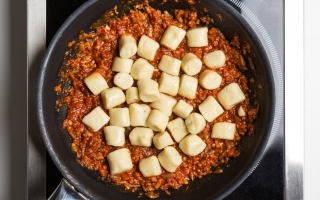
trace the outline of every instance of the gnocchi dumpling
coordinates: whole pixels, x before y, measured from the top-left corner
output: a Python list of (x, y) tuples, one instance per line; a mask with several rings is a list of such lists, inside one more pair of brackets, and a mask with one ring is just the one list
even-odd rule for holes
[(236, 131), (236, 125), (234, 123), (224, 122), (218, 122), (213, 125), (212, 130), (211, 138), (215, 138), (222, 139), (232, 140), (234, 139), (234, 135)]
[(110, 109), (121, 104), (125, 102), (125, 98), (126, 98), (124, 93), (120, 88), (114, 87), (113, 88), (105, 89), (101, 94), (102, 105), (103, 105), (105, 109)]
[(168, 116), (170, 116), (172, 113), (173, 107), (176, 105), (177, 101), (176, 99), (172, 97), (165, 94), (160, 93), (160, 98), (157, 100), (150, 104), (150, 108), (151, 107), (158, 110), (162, 112)]
[(159, 133), (154, 136), (153, 139), (153, 143), (157, 149), (161, 150), (162, 149), (170, 145), (173, 145), (174, 143), (170, 135), (167, 131), (165, 131), (160, 133)]
[(211, 90), (215, 89), (219, 87), (222, 81), (222, 77), (216, 72), (209, 70), (204, 70), (199, 76), (199, 83), (202, 87), (206, 89)]
[(125, 129), (123, 127), (113, 126), (107, 126), (103, 128), (106, 141), (107, 145), (118, 146), (123, 146), (125, 143)]
[(165, 31), (161, 39), (160, 44), (164, 45), (165, 46), (170, 50), (175, 50), (179, 45), (184, 38), (186, 34), (186, 31), (176, 26), (172, 25), (170, 25)]
[(181, 64), (181, 60), (177, 59), (167, 55), (163, 55), (158, 65), (158, 68), (162, 71), (175, 76), (179, 75)]
[(185, 136), (189, 134), (187, 128), (183, 119), (178, 117), (178, 118), (175, 119), (169, 122), (167, 126), (168, 129), (176, 142), (180, 142)]
[(134, 80), (138, 80), (146, 78), (150, 79), (153, 76), (154, 68), (148, 61), (142, 58), (139, 58), (134, 62), (130, 72), (130, 74)]
[(218, 68), (223, 67), (224, 63), (225, 65), (226, 57), (222, 50), (216, 50), (214, 51), (209, 53), (205, 55), (204, 54), (203, 60), (206, 66), (210, 68)]
[(156, 110), (151, 110), (150, 114), (149, 115), (146, 123), (147, 127), (151, 128), (153, 130), (159, 132), (164, 132), (169, 120), (169, 117), (167, 115), (160, 111)]
[(159, 175), (162, 173), (161, 167), (158, 160), (156, 156), (149, 156), (151, 157), (144, 158), (139, 161), (139, 169), (143, 176), (146, 177), (158, 176)]
[(187, 53), (182, 59), (181, 68), (187, 75), (191, 76), (195, 75), (199, 73), (202, 67), (202, 63), (201, 61), (195, 54), (191, 53)]
[(193, 109), (192, 105), (189, 104), (183, 100), (179, 100), (178, 102), (173, 109), (173, 113), (180, 117), (184, 119), (188, 117), (192, 111)]
[(240, 103), (245, 100), (246, 97), (245, 96), (240, 87), (237, 83), (231, 83), (218, 92), (217, 95), (218, 100), (223, 107), (227, 110), (231, 109), (232, 108), (239, 103)]
[(140, 39), (139, 43), (138, 44), (138, 48), (137, 53), (139, 56), (148, 60), (153, 60), (155, 56), (156, 52), (160, 46), (159, 43), (149, 37), (145, 35), (143, 35)]
[(127, 108), (114, 108), (109, 110), (110, 120), (110, 125), (122, 127), (126, 127), (130, 126), (130, 122), (129, 109)]
[(180, 88), (179, 86), (178, 94), (189, 99), (194, 99), (196, 95), (196, 92), (198, 84), (198, 79), (187, 75), (185, 74), (183, 74), (180, 79)]
[(239, 106), (239, 108), (237, 110), (239, 116), (242, 117), (242, 116), (246, 116), (246, 114), (242, 106)]
[(128, 34), (122, 34), (119, 40), (119, 53), (121, 58), (129, 58), (135, 55), (137, 51), (137, 45), (136, 40), (132, 35)]
[(152, 139), (154, 135), (152, 130), (150, 128), (140, 127), (136, 127), (131, 131), (129, 135), (129, 139), (132, 145), (137, 146), (150, 147), (152, 144)]
[(211, 122), (223, 113), (224, 111), (222, 107), (220, 105), (215, 99), (214, 97), (210, 96), (208, 96), (198, 107), (200, 112), (205, 119), (209, 122)]
[(182, 161), (182, 158), (178, 151), (173, 147), (172, 146), (168, 146), (164, 148), (164, 150), (159, 153), (158, 158), (159, 161), (161, 165), (166, 171), (171, 172), (175, 172), (177, 168), (181, 165)]
[(131, 59), (123, 58), (119, 57), (115, 57), (112, 64), (112, 71), (117, 72), (130, 73), (132, 65), (133, 65), (133, 60)]
[(139, 92), (137, 87), (131, 87), (127, 89), (126, 92), (126, 102), (128, 105), (132, 103), (135, 103), (140, 101)]
[(109, 166), (110, 170), (110, 174), (113, 175), (119, 174), (123, 172), (125, 172), (131, 170), (133, 166), (131, 158), (129, 149), (125, 148), (121, 148), (112, 152), (107, 155), (107, 159)]
[(94, 72), (88, 76), (84, 79), (84, 82), (89, 89), (94, 95), (98, 95), (104, 90), (108, 88), (110, 88), (109, 87), (106, 81), (101, 74), (97, 72)]
[(134, 103), (129, 106), (130, 120), (131, 127), (132, 126), (146, 126), (146, 121), (150, 113), (151, 109), (148, 105), (144, 104), (140, 104)]
[(158, 81), (159, 83), (159, 90), (160, 92), (168, 94), (172, 96), (176, 96), (178, 92), (179, 86), (180, 78), (177, 76), (170, 75), (164, 72), (163, 71)]
[(155, 81), (151, 79), (141, 79), (137, 82), (139, 94), (140, 99), (144, 102), (153, 102), (159, 99), (160, 98), (160, 94), (158, 88), (158, 83)]
[(119, 72), (121, 73), (117, 73), (114, 77), (114, 84), (119, 87), (119, 88), (123, 90), (127, 90), (129, 88), (133, 85), (133, 78), (127, 73)]
[(187, 155), (191, 156), (195, 156), (199, 154), (206, 148), (206, 144), (205, 143), (199, 136), (190, 134), (191, 135), (186, 136), (179, 144), (179, 148)]
[(109, 122), (110, 118), (103, 110), (100, 106), (98, 106), (85, 116), (82, 120), (83, 123), (89, 127), (95, 132), (102, 128), (103, 126)]
[(208, 44), (208, 28), (206, 27), (195, 27), (197, 28), (193, 28), (187, 31), (186, 35), (187, 37), (187, 45), (190, 47), (200, 47), (207, 46)]
[(197, 134), (199, 133), (205, 128), (206, 122), (204, 118), (201, 114), (197, 113), (192, 113), (185, 119), (185, 123), (188, 130), (191, 134)]

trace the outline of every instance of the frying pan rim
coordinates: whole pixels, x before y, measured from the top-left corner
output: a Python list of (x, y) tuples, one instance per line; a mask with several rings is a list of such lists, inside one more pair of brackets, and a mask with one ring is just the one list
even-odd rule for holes
[[(43, 98), (42, 98), (45, 76), (48, 69), (48, 63), (58, 41), (62, 34), (67, 30), (69, 25), (80, 15), (87, 9), (88, 9), (101, 0), (91, 0), (93, 1), (88, 1), (83, 4), (70, 15), (67, 20), (63, 23), (54, 36), (49, 45), (45, 54), (43, 61), (42, 61), (38, 78), (37, 99), (37, 113), (40, 131), (50, 156), (57, 167), (67, 180), (71, 182), (74, 187), (79, 191), (89, 197), (94, 198), (92, 195), (93, 191), (84, 186), (77, 178), (73, 176), (71, 172), (65, 167), (62, 159), (59, 154), (56, 153), (50, 139), (45, 120), (43, 110)], [(275, 95), (274, 78), (271, 71), (271, 65), (264, 48), (259, 38), (245, 19), (233, 8), (228, 4), (222, 0), (214, 1), (223, 9), (231, 12), (230, 15), (236, 19), (238, 23), (246, 29), (252, 40), (260, 47), (262, 52), (260, 55), (262, 60), (269, 61), (265, 63), (267, 70), (269, 80), (267, 81), (273, 85), (269, 86), (272, 99), (269, 106), (272, 108), (270, 113), (269, 120), (267, 123), (268, 130), (263, 132), (265, 133), (260, 145), (250, 162), (240, 175), (230, 184), (226, 186), (226, 189), (216, 195), (215, 198), (221, 199), (232, 192), (236, 188), (250, 175), (260, 161), (269, 138), (274, 118), (275, 100)], [(240, 16), (238, 18), (234, 16)]]

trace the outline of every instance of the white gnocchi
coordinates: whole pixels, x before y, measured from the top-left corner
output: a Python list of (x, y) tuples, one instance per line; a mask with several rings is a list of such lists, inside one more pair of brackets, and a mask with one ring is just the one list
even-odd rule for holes
[(189, 104), (183, 100), (179, 100), (178, 102), (173, 109), (173, 113), (180, 117), (184, 119), (188, 117), (192, 111), (193, 109), (192, 105)]
[(199, 154), (206, 148), (206, 144), (205, 143), (199, 136), (190, 134), (191, 135), (186, 136), (179, 144), (179, 148), (187, 155), (191, 156), (195, 156)]
[(122, 127), (126, 127), (130, 126), (130, 122), (129, 109), (127, 108), (114, 108), (109, 110), (110, 120), (110, 125)]
[(172, 113), (173, 107), (176, 105), (177, 101), (176, 99), (168, 95), (160, 93), (160, 98), (152, 103), (151, 102), (150, 107), (158, 110), (162, 112), (168, 116), (170, 116)]
[(215, 99), (214, 97), (210, 96), (208, 96), (198, 107), (199, 110), (203, 117), (209, 122), (211, 122), (223, 113), (224, 111), (222, 107), (220, 105)]
[(196, 92), (198, 84), (198, 79), (187, 75), (185, 74), (183, 74), (180, 79), (180, 84), (178, 92), (178, 94), (189, 99), (194, 99), (196, 95)]
[[(217, 50), (203, 55), (202, 62), (193, 52), (186, 53), (181, 60), (173, 57), (178, 55), (173, 52), (172, 56), (163, 54), (159, 62), (152, 62), (155, 58), (157, 52), (160, 47), (159, 43), (146, 35), (141, 36), (138, 43), (131, 34), (123, 34), (119, 39), (119, 57), (115, 57), (111, 66), (112, 72), (117, 72), (112, 79), (115, 87), (109, 88), (108, 83), (100, 73), (95, 72), (84, 79), (84, 83), (94, 95), (101, 95), (101, 102), (103, 107), (108, 110), (107, 114), (99, 105), (83, 118), (82, 122), (92, 129), (87, 129), (95, 132), (103, 128), (106, 144), (117, 147), (126, 145), (125, 132), (132, 146), (149, 147), (153, 146), (159, 150), (163, 150), (156, 156), (152, 155), (139, 161), (139, 169), (144, 177), (150, 177), (162, 174), (161, 165), (167, 172), (175, 172), (182, 162), (181, 150), (186, 156), (196, 156), (202, 153), (206, 147), (206, 143), (197, 134), (201, 133), (212, 122), (227, 110), (231, 109), (237, 105), (236, 110), (239, 117), (245, 116), (246, 113), (240, 103), (246, 98), (238, 83), (231, 83), (217, 93), (217, 100), (208, 93), (206, 99), (196, 108), (186, 102), (196, 98), (198, 85), (207, 90), (221, 89), (222, 77), (215, 70), (224, 66), (228, 58), (223, 51)], [(196, 27), (186, 31), (174, 25), (169, 25), (161, 37), (160, 44), (172, 51), (178, 48), (181, 42), (187, 43), (188, 47), (208, 47), (208, 27)], [(133, 165), (129, 149), (121, 148), (108, 154), (107, 159), (111, 175), (119, 174), (132, 169)], [(236, 132), (236, 124), (228, 122), (215, 122), (212, 127), (211, 138), (218, 139), (233, 140)], [(172, 112), (179, 117), (169, 121)], [(157, 77), (161, 71), (161, 76), (155, 81), (154, 72)], [(177, 103), (176, 95), (181, 98)], [(126, 105), (120, 106), (124, 101)]]
[(177, 168), (181, 165), (182, 161), (182, 158), (178, 151), (173, 147), (172, 146), (168, 146), (164, 148), (164, 150), (159, 153), (158, 158), (159, 161), (161, 165), (166, 171), (171, 172), (175, 172)]
[(186, 35), (187, 37), (187, 45), (190, 47), (200, 47), (207, 46), (208, 44), (208, 28), (206, 27), (195, 27), (197, 28), (193, 28), (187, 31)]
[(175, 76), (179, 75), (181, 65), (182, 61), (180, 60), (167, 55), (163, 55), (158, 65), (158, 68), (162, 71)]
[(170, 145), (173, 145), (174, 143), (170, 135), (167, 131), (165, 131), (160, 133), (159, 133), (154, 136), (153, 139), (153, 143), (157, 149), (161, 150), (162, 149)]
[(134, 103), (129, 106), (130, 120), (131, 127), (132, 126), (146, 126), (146, 121), (151, 111), (151, 109), (148, 105), (144, 104), (140, 104)]
[(202, 66), (202, 62), (201, 61), (195, 54), (191, 53), (186, 53), (188, 54), (185, 54), (181, 61), (182, 61), (181, 66), (181, 68), (187, 75), (192, 76), (198, 74), (201, 70)]
[(146, 78), (148, 79), (152, 78), (154, 70), (154, 67), (146, 60), (142, 58), (139, 58), (134, 62), (130, 72), (130, 74), (134, 80), (138, 80)]
[(131, 87), (127, 89), (126, 92), (125, 97), (126, 95), (126, 102), (128, 105), (132, 103), (135, 103), (140, 101), (139, 92), (137, 87)]
[(158, 81), (159, 83), (159, 90), (160, 92), (168, 94), (172, 96), (176, 96), (178, 92), (179, 86), (180, 78), (177, 76), (170, 75), (165, 72), (162, 72), (160, 77)]
[(151, 79), (141, 79), (137, 82), (139, 94), (140, 99), (144, 102), (153, 102), (159, 99), (160, 97), (160, 93), (158, 89), (158, 83), (155, 81)]
[(95, 132), (102, 128), (103, 126), (109, 122), (110, 118), (103, 110), (100, 106), (99, 106), (95, 108), (82, 119), (82, 122), (89, 127)]
[(186, 31), (181, 28), (178, 27), (173, 25), (170, 25), (165, 31), (161, 39), (160, 44), (164, 45), (165, 46), (170, 50), (175, 50), (179, 45), (184, 38), (186, 34)]
[(121, 58), (129, 58), (135, 55), (137, 51), (137, 44), (136, 40), (132, 35), (128, 34), (122, 34), (119, 40), (119, 53)]
[(133, 60), (131, 59), (123, 58), (119, 57), (115, 57), (112, 64), (112, 71), (117, 72), (130, 73), (132, 65), (133, 65)]
[(155, 56), (156, 52), (159, 48), (160, 47), (159, 43), (149, 37), (145, 35), (143, 35), (140, 39), (139, 43), (138, 44), (137, 54), (141, 57), (146, 59), (149, 60), (153, 60)]
[(169, 117), (167, 115), (160, 111), (156, 110), (151, 110), (150, 114), (149, 115), (146, 123), (147, 127), (151, 128), (153, 130), (159, 132), (164, 132), (169, 120)]
[(107, 155), (107, 159), (109, 166), (111, 175), (114, 175), (131, 170), (133, 167), (132, 160), (131, 158), (129, 149), (125, 148), (121, 148), (112, 152)]
[(113, 126), (107, 126), (103, 128), (104, 133), (106, 141), (107, 144), (113, 146), (123, 146), (125, 143), (125, 129), (123, 127)]
[(125, 102), (125, 98), (126, 98), (124, 93), (120, 88), (114, 87), (113, 88), (105, 89), (101, 94), (102, 105), (103, 105), (105, 109), (110, 109), (121, 104)]
[(158, 176), (159, 175), (162, 173), (161, 167), (158, 160), (156, 156), (149, 156), (151, 157), (144, 158), (139, 161), (139, 169), (143, 176), (146, 177)]
[(168, 129), (176, 142), (180, 142), (185, 136), (189, 134), (187, 128), (183, 119), (178, 117), (178, 118), (175, 119), (169, 122), (167, 126)]
[(84, 82), (89, 89), (94, 95), (98, 95), (104, 90), (108, 88), (109, 88), (107, 82), (101, 74), (97, 72), (94, 72), (88, 76), (84, 79)]
[(242, 117), (242, 116), (246, 116), (246, 114), (242, 106), (239, 106), (239, 108), (237, 110), (239, 116)]
[(245, 100), (246, 97), (245, 96), (240, 87), (237, 83), (231, 83), (218, 92), (217, 95), (218, 100), (223, 107), (227, 110), (231, 109), (232, 108), (239, 103), (240, 103)]
[(222, 77), (216, 72), (209, 70), (204, 70), (199, 76), (199, 84), (204, 88), (210, 90), (217, 89), (220, 85), (222, 81)]
[(133, 78), (127, 73), (119, 72), (121, 73), (117, 73), (114, 77), (114, 84), (119, 87), (119, 88), (123, 90), (127, 90), (129, 88), (133, 85)]
[(200, 114), (198, 113), (191, 113), (185, 120), (185, 124), (188, 130), (191, 134), (197, 134), (199, 133), (205, 128), (206, 122), (205, 118)]
[(234, 123), (224, 122), (218, 122), (213, 125), (212, 130), (211, 138), (215, 138), (222, 139), (232, 140), (234, 139), (234, 135), (236, 131), (236, 125)]
[(136, 127), (131, 131), (129, 135), (129, 139), (132, 145), (137, 146), (150, 147), (152, 144), (152, 139), (154, 135), (152, 130), (150, 128), (140, 127)]
[(206, 66), (213, 69), (223, 67), (225, 63), (226, 59), (226, 57), (222, 50), (216, 50), (214, 51), (209, 53), (205, 55), (204, 54), (203, 60)]

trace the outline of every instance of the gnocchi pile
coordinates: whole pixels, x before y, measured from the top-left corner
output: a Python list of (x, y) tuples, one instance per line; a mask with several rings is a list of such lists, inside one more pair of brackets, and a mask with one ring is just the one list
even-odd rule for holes
[[(147, 60), (153, 60), (161, 44), (170, 50), (175, 50), (186, 36), (188, 47), (202, 47), (208, 45), (208, 27), (196, 27), (186, 31), (174, 25), (170, 25), (166, 29), (159, 43), (146, 35), (142, 35), (138, 42), (131, 34), (122, 34), (119, 40), (119, 57), (115, 57), (112, 66), (112, 71), (117, 72), (113, 80), (115, 87), (109, 88), (105, 79), (96, 71), (84, 79), (86, 85), (94, 95), (100, 95), (104, 109), (108, 110), (109, 115), (99, 106), (94, 109), (83, 118), (82, 122), (94, 131), (103, 128), (107, 145), (122, 147), (125, 143), (125, 127), (134, 127), (129, 134), (130, 143), (135, 146), (148, 147), (154, 146), (161, 151), (158, 156), (151, 156), (140, 160), (139, 169), (144, 177), (158, 176), (162, 173), (161, 166), (168, 172), (175, 172), (176, 168), (182, 163), (182, 158), (178, 151), (173, 147), (174, 141), (178, 143), (181, 151), (188, 156), (195, 156), (204, 151), (206, 145), (198, 135), (205, 127), (207, 122), (211, 122), (223, 113), (224, 109), (228, 110), (245, 100), (246, 97), (237, 83), (231, 83), (222, 89), (217, 95), (217, 100), (210, 95), (198, 106), (199, 112), (192, 112), (193, 107), (184, 100), (177, 101), (174, 97), (178, 94), (188, 99), (195, 99), (198, 83), (205, 89), (212, 90), (220, 86), (222, 78), (217, 72), (210, 70), (223, 67), (227, 58), (222, 50), (216, 50), (204, 55), (202, 62), (194, 53), (186, 53), (181, 60), (167, 55), (162, 56), (158, 66), (161, 71), (161, 75), (158, 81), (151, 79), (155, 69)], [(118, 174), (130, 170), (133, 166), (128, 148), (121, 148), (108, 154), (107, 158), (111, 174)], [(236, 129), (235, 123), (223, 122), (213, 124), (211, 138), (233, 140)], [(203, 63), (207, 68), (197, 78), (193, 77), (201, 71)], [(172, 113), (179, 116), (173, 120), (168, 120)], [(125, 102), (129, 107), (115, 108)], [(134, 61), (130, 58), (136, 54), (140, 57)], [(245, 115), (244, 111), (239, 109), (239, 115)], [(137, 87), (133, 87), (134, 81), (138, 82)], [(180, 77), (180, 69), (184, 72)]]

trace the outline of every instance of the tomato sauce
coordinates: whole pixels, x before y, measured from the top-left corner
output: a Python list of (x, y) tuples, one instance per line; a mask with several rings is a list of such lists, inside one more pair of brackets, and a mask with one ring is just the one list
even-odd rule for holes
[[(226, 62), (224, 67), (213, 70), (221, 75), (222, 81), (219, 88), (212, 90), (207, 90), (198, 85), (195, 99), (189, 100), (178, 95), (174, 97), (178, 100), (183, 99), (193, 106), (193, 111), (198, 113), (198, 106), (204, 99), (210, 95), (216, 98), (217, 93), (227, 85), (233, 82), (238, 83), (246, 97), (245, 101), (231, 109), (226, 111), (212, 122), (207, 124), (204, 130), (197, 135), (207, 144), (205, 150), (197, 156), (186, 156), (179, 148), (177, 142), (173, 145), (178, 151), (182, 157), (182, 163), (173, 174), (163, 170), (161, 175), (147, 178), (143, 177), (138, 166), (139, 160), (152, 155), (157, 155), (161, 152), (154, 147), (140, 147), (131, 145), (128, 137), (131, 127), (126, 128), (126, 141), (123, 147), (107, 146), (102, 129), (95, 133), (82, 123), (82, 118), (97, 106), (101, 106), (100, 96), (93, 95), (82, 80), (93, 72), (99, 72), (107, 81), (110, 88), (114, 86), (113, 81), (114, 73), (111, 69), (113, 58), (119, 55), (118, 41), (120, 36), (125, 33), (130, 34), (138, 40), (144, 34), (159, 42), (166, 28), (170, 25), (175, 25), (185, 30), (198, 26), (206, 20), (211, 20), (207, 17), (199, 19), (195, 11), (176, 10), (174, 14), (164, 13), (147, 6), (138, 6), (122, 17), (111, 19), (99, 26), (92, 33), (81, 32), (78, 39), (69, 43), (69, 47), (75, 47), (76, 53), (71, 57), (71, 51), (66, 53), (65, 63), (59, 75), (62, 81), (67, 81), (71, 88), (62, 90), (60, 84), (55, 88), (56, 92), (67, 94), (59, 105), (64, 104), (67, 108), (67, 114), (62, 127), (67, 130), (72, 140), (71, 148), (75, 152), (78, 162), (83, 166), (93, 170), (97, 170), (103, 180), (111, 180), (115, 183), (123, 185), (127, 189), (133, 191), (141, 188), (151, 196), (155, 195), (152, 191), (161, 190), (166, 190), (170, 188), (178, 188), (196, 178), (200, 178), (210, 173), (218, 174), (224, 172), (219, 166), (224, 163), (228, 163), (229, 159), (236, 157), (240, 154), (238, 144), (241, 137), (247, 134), (252, 135), (254, 130), (253, 122), (257, 115), (258, 109), (253, 109), (248, 112), (250, 102), (249, 97), (248, 81), (240, 69), (245, 67), (241, 57), (238, 39), (237, 35), (232, 42), (227, 41), (221, 32), (216, 28), (210, 28), (208, 34), (209, 45), (205, 47), (195, 48), (188, 47), (185, 38), (176, 50), (171, 51), (162, 46), (158, 50), (154, 60), (149, 62), (156, 68), (152, 78), (157, 81), (161, 73), (157, 66), (162, 55), (168, 55), (181, 60), (187, 52), (193, 52), (200, 60), (206, 54), (215, 50), (222, 50), (226, 56)], [(129, 171), (116, 175), (110, 175), (106, 157), (110, 152), (124, 147), (130, 150), (134, 167)], [(234, 140), (213, 139), (210, 137), (213, 124), (222, 121), (235, 123), (237, 129)], [(239, 118), (236, 110), (238, 106), (242, 106), (247, 115)], [(129, 107), (125, 103), (117, 107)], [(170, 120), (178, 117), (172, 114)], [(207, 68), (203, 65), (201, 71)], [(136, 61), (137, 56), (131, 58)], [(198, 74), (193, 77), (198, 78)]]

